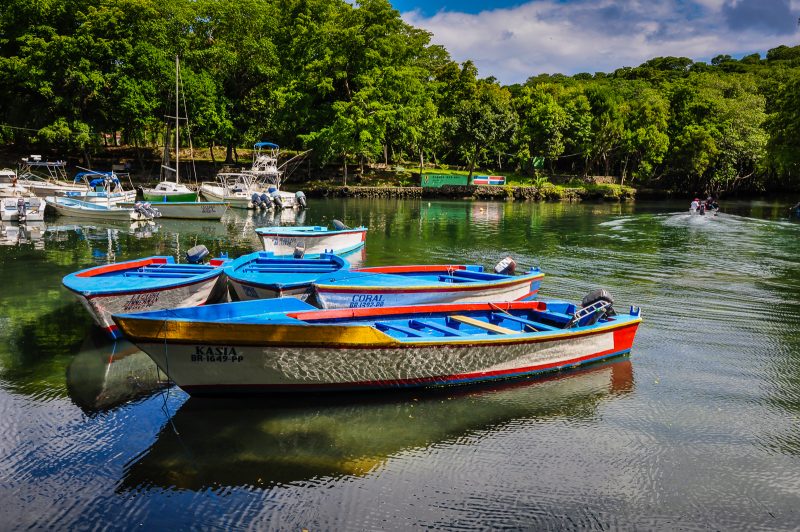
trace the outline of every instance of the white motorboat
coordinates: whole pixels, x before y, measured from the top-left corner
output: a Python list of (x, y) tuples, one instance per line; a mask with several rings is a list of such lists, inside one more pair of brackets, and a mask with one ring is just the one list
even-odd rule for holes
[[(209, 220), (220, 220), (228, 208), (228, 203), (224, 202), (192, 201), (183, 202), (171, 201), (164, 202), (148, 202), (147, 205), (154, 209), (158, 210), (163, 218), (182, 219)], [(121, 202), (116, 205), (125, 208), (131, 208), (135, 207), (136, 203), (132, 202)]]
[(148, 220), (161, 216), (159, 212), (150, 208), (145, 204), (137, 204), (132, 208), (124, 208), (114, 205), (106, 205), (83, 201), (67, 197), (57, 196), (46, 198), (47, 205), (51, 207), (59, 214), (78, 218), (133, 221)]
[(0, 203), (0, 219), (3, 221), (12, 221), (20, 223), (42, 221), (44, 220), (45, 203), (42, 199), (34, 197), (8, 197), (2, 199), (2, 203)]
[(65, 192), (63, 195), (72, 199), (90, 203), (103, 204), (107, 206), (112, 206), (122, 202), (133, 202), (136, 198), (136, 191), (132, 189), (126, 190), (123, 185), (120, 177), (125, 177), (113, 172), (85, 171), (77, 174), (74, 179), (74, 183), (84, 183), (82, 190), (78, 192)]

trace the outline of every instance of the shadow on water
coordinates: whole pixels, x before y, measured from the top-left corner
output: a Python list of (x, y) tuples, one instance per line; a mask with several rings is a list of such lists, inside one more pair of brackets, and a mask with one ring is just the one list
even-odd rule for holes
[(140, 349), (125, 339), (114, 342), (95, 336), (86, 339), (80, 351), (72, 360), (66, 370), (66, 384), (70, 399), (88, 415), (112, 409), (132, 400), (148, 396), (168, 385), (166, 378), (158, 369), (155, 363)]
[(119, 490), (133, 490), (151, 486), (173, 489), (198, 491), (219, 486), (250, 486), (263, 487), (306, 480), (321, 476), (363, 476), (379, 468), (394, 454), (402, 451), (496, 433), (515, 420), (543, 421), (554, 418), (592, 419), (600, 402), (632, 391), (634, 387), (632, 363), (627, 357), (618, 360), (540, 379), (461, 389), (445, 389), (432, 392), (408, 392), (352, 396), (346, 395), (302, 399), (294, 397), (253, 401), (190, 398), (173, 416), (171, 424), (164, 427), (151, 447), (128, 466)]

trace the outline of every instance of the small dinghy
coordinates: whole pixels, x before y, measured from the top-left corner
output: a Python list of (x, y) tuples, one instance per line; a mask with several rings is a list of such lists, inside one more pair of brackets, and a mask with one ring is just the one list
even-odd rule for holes
[(581, 307), (562, 301), (534, 301), (356, 309), (318, 310), (294, 298), (241, 302), (193, 308), (114, 315), (114, 319), (125, 335), (147, 353), (176, 384), (192, 395), (360, 390), (445, 386), (528, 376), (569, 368), (630, 352), (641, 317), (637, 308), (624, 315), (615, 313), (606, 291), (598, 291), (585, 297)]
[(226, 293), (222, 267), (229, 262), (227, 258), (211, 259), (207, 265), (199, 263), (209, 254), (205, 246), (197, 246), (186, 253), (189, 263), (177, 264), (172, 256), (156, 256), (93, 267), (63, 277), (63, 285), (76, 295), (98, 324), (113, 338), (121, 338), (119, 331), (110, 316), (115, 313), (197, 306), (226, 300)]
[(317, 258), (276, 257), (269, 252), (256, 252), (238, 258), (225, 267), (225, 273), (233, 292), (239, 300), (267, 299), (277, 297), (292, 296), (305, 301), (312, 292), (312, 283), (321, 276), (333, 274), (341, 270), (349, 270), (349, 263), (343, 258), (330, 254), (323, 254)]
[(149, 220), (159, 217), (160, 213), (145, 203), (137, 203), (131, 208), (124, 208), (113, 205), (107, 205), (83, 201), (65, 197), (57, 196), (45, 198), (47, 205), (51, 207), (60, 215), (91, 219), (138, 221)]
[(512, 301), (528, 298), (538, 293), (544, 274), (537, 268), (532, 268), (527, 274), (513, 275), (515, 265), (512, 259), (506, 257), (495, 269), (496, 273), (485, 272), (481, 265), (429, 265), (372, 267), (349, 271), (342, 271), (332, 275), (321, 276), (314, 284), (315, 297), (322, 308), (351, 308), (467, 302), (496, 301)]
[(271, 252), (276, 256), (292, 256), (298, 247), (303, 249), (306, 257), (317, 257), (324, 253), (344, 254), (358, 249), (365, 245), (367, 227), (348, 228), (341, 222), (334, 220), (334, 229), (320, 226), (271, 227), (257, 228), (256, 232), (261, 239), (265, 251)]
[(5, 221), (15, 221), (21, 223), (43, 221), (44, 219), (45, 203), (42, 199), (34, 197), (11, 197), (2, 199), (2, 208), (0, 211), (0, 220)]

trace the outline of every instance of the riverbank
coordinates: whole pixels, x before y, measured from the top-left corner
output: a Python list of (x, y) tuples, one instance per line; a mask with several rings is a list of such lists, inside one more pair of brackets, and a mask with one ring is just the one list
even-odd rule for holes
[(338, 186), (320, 183), (312, 183), (304, 188), (305, 195), (312, 197), (402, 198), (441, 198), (475, 200), (552, 201), (578, 201), (591, 200), (622, 201), (631, 200), (636, 197), (636, 188), (610, 184), (575, 186), (568, 187), (549, 184), (540, 187), (532, 186), (516, 186), (512, 185), (500, 186), (446, 185), (439, 188), (432, 188), (412, 186)]

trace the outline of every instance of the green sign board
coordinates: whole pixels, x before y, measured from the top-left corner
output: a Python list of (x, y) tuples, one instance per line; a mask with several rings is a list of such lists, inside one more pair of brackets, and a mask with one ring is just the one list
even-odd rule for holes
[(446, 174), (424, 174), (421, 178), (421, 183), (422, 187), (438, 188), (444, 185), (467, 185), (469, 184), (467, 175)]

